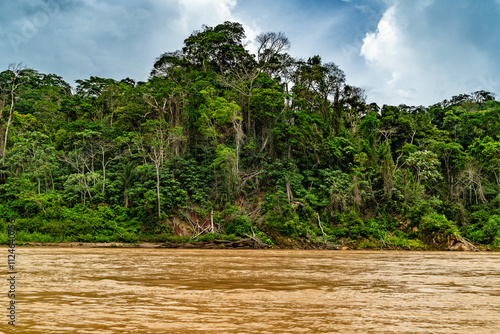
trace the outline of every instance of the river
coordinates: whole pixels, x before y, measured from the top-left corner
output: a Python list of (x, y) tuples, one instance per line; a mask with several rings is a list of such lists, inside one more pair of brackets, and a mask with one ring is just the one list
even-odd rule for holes
[[(4, 333), (284, 333), (500, 333), (500, 253), (357, 251), (239, 250), (120, 249), (114, 248), (41, 248), (17, 247), (16, 332), (4, 320), (0, 326)], [(7, 306), (7, 295), (2, 293), (2, 305)]]

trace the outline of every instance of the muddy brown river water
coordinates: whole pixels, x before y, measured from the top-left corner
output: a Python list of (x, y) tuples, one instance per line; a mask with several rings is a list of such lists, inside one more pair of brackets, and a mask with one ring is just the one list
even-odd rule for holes
[[(16, 328), (9, 327), (3, 315), (0, 330), (5, 333), (281, 333), (500, 333), (500, 253), (325, 251), (121, 249), (55, 248), (29, 248), (17, 247)], [(2, 305), (7, 306), (7, 294), (2, 292)]]

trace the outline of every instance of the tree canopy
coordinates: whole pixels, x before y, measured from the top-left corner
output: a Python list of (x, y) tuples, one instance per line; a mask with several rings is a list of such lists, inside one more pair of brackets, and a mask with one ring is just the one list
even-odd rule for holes
[(291, 43), (283, 32), (266, 32), (256, 37), (257, 54), (245, 49), (245, 31), (240, 23), (226, 22), (213, 27), (204, 26), (187, 37), (181, 50), (165, 52), (156, 59), (148, 82), (136, 82), (128, 77), (120, 81), (93, 76), (77, 81), (74, 91), (61, 77), (18, 66), (12, 66), (0, 73), (0, 229), (5, 243), (7, 221), (16, 217), (23, 241), (171, 241), (178, 237), (198, 238), (207, 233), (215, 238), (225, 234), (244, 238), (251, 237), (268, 244), (285, 247), (340, 244), (352, 247), (421, 249), (450, 247), (450, 241), (466, 238), (474, 243), (500, 248), (500, 178), (500, 106), (493, 93), (481, 91), (458, 95), (430, 106), (399, 106), (368, 104), (363, 89), (348, 84), (348, 79), (338, 65), (317, 55), (304, 59), (295, 59), (287, 53)]

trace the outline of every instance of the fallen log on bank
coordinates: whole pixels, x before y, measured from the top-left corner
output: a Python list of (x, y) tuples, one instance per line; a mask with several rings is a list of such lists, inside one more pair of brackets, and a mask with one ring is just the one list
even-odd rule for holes
[(167, 244), (161, 247), (169, 248), (190, 249), (224, 249), (228, 248), (235, 249), (257, 249), (268, 248), (269, 246), (261, 242), (260, 240), (252, 238), (247, 238), (235, 241), (216, 239), (212, 241), (200, 242), (194, 242), (175, 244)]
[(465, 239), (460, 236), (454, 236), (451, 238), (449, 238), (448, 243), (448, 250), (457, 251), (471, 251), (478, 252), (481, 250), (472, 244), (472, 243)]

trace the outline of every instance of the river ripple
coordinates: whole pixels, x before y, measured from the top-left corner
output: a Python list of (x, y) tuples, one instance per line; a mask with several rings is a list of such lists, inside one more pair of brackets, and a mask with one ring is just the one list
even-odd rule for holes
[[(326, 251), (120, 249), (56, 248), (31, 248), (17, 247), (17, 333), (296, 333), (500, 333), (500, 253)], [(13, 331), (3, 320), (0, 327), (6, 334)], [(7, 298), (3, 293), (2, 304), (6, 306)]]

